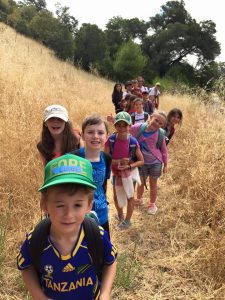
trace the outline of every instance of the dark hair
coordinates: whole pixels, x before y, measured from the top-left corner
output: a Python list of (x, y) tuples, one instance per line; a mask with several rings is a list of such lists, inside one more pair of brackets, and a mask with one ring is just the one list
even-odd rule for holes
[(108, 135), (108, 124), (103, 120), (102, 120), (101, 116), (97, 115), (98, 114), (95, 114), (91, 115), (85, 118), (82, 124), (82, 133), (84, 133), (85, 128), (88, 126), (92, 125), (101, 124), (103, 123), (105, 126), (106, 132)]
[(42, 198), (45, 202), (47, 200), (49, 192), (53, 189), (57, 189), (58, 192), (65, 193), (70, 196), (72, 196), (78, 192), (83, 192), (88, 195), (89, 202), (93, 200), (94, 189), (88, 186), (82, 184), (74, 183), (64, 183), (66, 184), (61, 184), (52, 186), (42, 191)]
[(171, 110), (170, 110), (167, 116), (167, 122), (170, 123), (171, 118), (176, 115), (179, 115), (180, 119), (180, 125), (181, 125), (183, 117), (182, 111), (180, 109), (176, 108), (175, 108)]
[(134, 100), (137, 98), (139, 98), (135, 95), (131, 94), (129, 100), (129, 107), (128, 105), (127, 111), (129, 111), (130, 110)]
[(114, 85), (113, 93), (116, 92), (118, 92), (116, 88), (117, 86), (121, 86), (121, 92), (122, 90), (122, 83), (118, 82)]
[(128, 101), (129, 99), (130, 101), (130, 98), (131, 94), (126, 94), (125, 98), (124, 99)]
[(142, 76), (138, 76), (137, 79), (138, 82), (141, 81), (144, 83), (145, 83), (144, 78)]
[[(37, 148), (40, 153), (44, 157), (46, 164), (51, 160), (53, 159), (54, 155), (54, 146), (55, 148), (54, 140), (48, 128), (48, 126), (47, 128), (44, 121), (43, 124), (41, 137), (41, 141), (37, 142)], [(79, 141), (75, 135), (73, 131), (71, 121), (70, 123), (69, 121), (65, 123), (65, 127), (63, 133), (63, 142), (61, 146), (61, 154), (69, 153), (70, 152), (79, 148)]]

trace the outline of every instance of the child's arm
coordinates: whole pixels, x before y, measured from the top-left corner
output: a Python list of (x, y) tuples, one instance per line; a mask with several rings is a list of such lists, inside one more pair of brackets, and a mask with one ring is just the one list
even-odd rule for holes
[(140, 149), (141, 148), (136, 148), (136, 152), (135, 153), (137, 160), (136, 162), (132, 162), (130, 165), (131, 168), (139, 167), (143, 165), (144, 164), (144, 160), (143, 155)]
[(99, 300), (108, 300), (110, 299), (110, 295), (112, 287), (116, 273), (116, 261), (114, 261), (114, 263), (110, 265), (105, 265), (103, 269), (102, 282), (100, 294)]
[(104, 150), (105, 153), (110, 154), (110, 147), (105, 145)]
[(161, 151), (163, 159), (163, 165), (164, 163), (163, 169), (163, 173), (167, 173), (168, 169), (167, 170), (168, 158), (168, 153), (166, 143), (165, 137), (163, 140)]
[(51, 300), (51, 299), (46, 297), (40, 285), (38, 277), (36, 272), (33, 267), (29, 267), (29, 268), (22, 270), (21, 271), (23, 280), (33, 300)]
[(112, 114), (108, 115), (107, 116), (107, 122), (112, 123), (113, 124), (115, 120), (115, 119), (112, 115)]

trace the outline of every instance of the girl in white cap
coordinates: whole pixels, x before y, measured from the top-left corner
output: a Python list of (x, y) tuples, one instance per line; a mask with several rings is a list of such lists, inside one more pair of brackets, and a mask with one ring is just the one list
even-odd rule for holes
[(41, 138), (37, 145), (38, 150), (44, 163), (44, 165), (53, 159), (79, 148), (79, 135), (72, 129), (72, 125), (70, 121), (69, 122), (68, 112), (64, 106), (58, 105), (51, 105), (44, 110), (43, 123)]

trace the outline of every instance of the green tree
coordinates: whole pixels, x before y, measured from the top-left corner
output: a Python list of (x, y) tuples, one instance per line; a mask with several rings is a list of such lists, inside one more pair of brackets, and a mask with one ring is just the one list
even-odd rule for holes
[(112, 58), (121, 45), (129, 40), (133, 40), (137, 38), (142, 39), (147, 35), (147, 31), (149, 27), (149, 23), (144, 21), (137, 18), (128, 19), (124, 19), (118, 16), (110, 19), (108, 23), (106, 24), (106, 28), (105, 32), (107, 44), (111, 56)]
[(184, 2), (172, 1), (168, 1), (166, 4), (162, 6), (162, 12), (154, 17), (150, 19), (150, 24), (154, 32), (151, 36), (145, 37), (143, 41), (142, 48), (144, 52), (149, 58), (149, 62), (148, 67), (158, 72), (161, 77), (165, 75), (172, 66), (184, 62), (184, 59), (189, 55), (195, 55), (198, 60), (198, 64), (201, 65), (214, 60), (216, 56), (220, 54), (220, 47), (215, 37), (216, 30), (215, 29), (215, 24), (211, 21), (205, 21), (198, 24), (187, 12), (184, 7)]
[(22, 5), (31, 6), (29, 5), (34, 5), (36, 8), (38, 12), (44, 10), (46, 10), (46, 1), (44, 0), (25, 0), (18, 2)]
[(124, 81), (133, 78), (137, 77), (140, 73), (141, 75), (144, 67), (145, 67), (147, 59), (146, 58), (142, 53), (141, 48), (139, 45), (130, 40), (128, 42), (124, 43), (118, 51), (115, 56), (115, 61), (113, 66), (117, 77), (119, 80)]
[(97, 25), (87, 24), (84, 23), (79, 30), (76, 35), (75, 42), (75, 54), (74, 58), (75, 64), (80, 63), (85, 70), (89, 70), (90, 66), (91, 65), (98, 68), (99, 70), (99, 65), (104, 58), (106, 49), (105, 37), (103, 31), (99, 29)]
[(60, 23), (66, 27), (72, 34), (73, 34), (74, 38), (77, 32), (78, 21), (72, 16), (69, 13), (69, 7), (65, 6), (61, 6), (60, 3), (57, 3), (56, 6), (56, 14)]
[(0, 0), (0, 21), (6, 23), (7, 23), (7, 16), (10, 15), (17, 6), (16, 2), (12, 0)]
[(57, 56), (62, 59), (72, 58), (74, 50), (74, 41), (72, 35), (67, 28), (60, 23), (58, 19), (54, 18), (51, 12), (47, 11), (41, 11), (34, 17), (30, 23), (30, 27), (33, 37), (37, 39), (47, 46), (54, 50)]

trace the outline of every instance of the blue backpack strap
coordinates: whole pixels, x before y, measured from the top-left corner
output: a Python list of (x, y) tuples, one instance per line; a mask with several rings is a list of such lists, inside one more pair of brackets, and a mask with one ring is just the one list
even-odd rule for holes
[(163, 140), (165, 138), (166, 134), (165, 130), (161, 128), (160, 127), (158, 134), (158, 139), (156, 145), (157, 149), (160, 149), (161, 151)]
[(117, 135), (114, 133), (109, 137), (110, 152), (111, 156), (113, 152), (114, 151), (114, 147)]
[(143, 122), (145, 123), (142, 123), (138, 130), (137, 134), (136, 135), (136, 139), (138, 140), (143, 132), (144, 132), (148, 125), (147, 122)]

